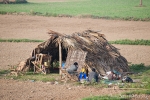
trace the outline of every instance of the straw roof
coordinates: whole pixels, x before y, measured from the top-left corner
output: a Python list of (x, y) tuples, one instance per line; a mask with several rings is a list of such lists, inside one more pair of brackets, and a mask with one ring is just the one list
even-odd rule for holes
[(33, 50), (32, 55), (35, 56), (35, 54), (48, 52), (49, 54), (53, 56), (53, 60), (55, 59), (59, 59), (58, 55), (54, 55), (57, 53), (59, 53), (58, 48), (58, 44), (60, 41), (63, 49), (62, 52), (62, 57), (64, 60), (66, 56), (67, 58), (67, 53), (71, 50), (79, 50), (87, 52), (87, 54), (85, 58), (85, 64), (91, 68), (95, 67), (94, 68), (100, 73), (103, 74), (108, 71), (112, 70), (116, 70), (121, 72), (125, 72), (129, 70), (128, 66), (127, 61), (119, 52), (117, 48), (110, 44), (108, 42), (105, 38), (104, 34), (99, 33), (101, 32), (90, 30), (86, 30), (82, 32), (77, 32), (70, 35), (61, 34), (57, 32), (50, 30), (48, 33), (50, 37), (48, 40), (40, 44)]

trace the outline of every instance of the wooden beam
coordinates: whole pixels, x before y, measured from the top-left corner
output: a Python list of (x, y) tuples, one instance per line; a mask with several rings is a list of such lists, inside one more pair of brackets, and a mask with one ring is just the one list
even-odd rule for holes
[(61, 71), (62, 67), (62, 50), (61, 43), (61, 39), (59, 35), (59, 68), (60, 66), (59, 71), (60, 76), (62, 73)]

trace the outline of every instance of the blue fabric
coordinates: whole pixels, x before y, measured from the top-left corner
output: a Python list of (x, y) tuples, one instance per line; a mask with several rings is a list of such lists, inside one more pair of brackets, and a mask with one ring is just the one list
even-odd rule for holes
[(62, 63), (62, 68), (66, 67), (65, 66), (65, 62)]
[(82, 71), (79, 75), (79, 80), (82, 79), (86, 79), (87, 75), (86, 77), (86, 73), (82, 73)]
[(118, 71), (114, 70), (113, 71), (114, 73), (118, 75), (120, 75), (120, 73)]

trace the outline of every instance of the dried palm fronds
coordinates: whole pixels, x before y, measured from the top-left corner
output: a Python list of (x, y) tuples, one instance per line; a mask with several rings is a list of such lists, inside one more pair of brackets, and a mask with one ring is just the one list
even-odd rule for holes
[[(68, 52), (72, 50), (79, 50), (87, 52), (87, 54), (85, 58), (85, 64), (91, 68), (94, 67), (99, 73), (103, 73), (104, 75), (104, 72), (114, 69), (119, 70), (127, 71), (129, 70), (128, 66), (127, 61), (119, 52), (117, 48), (110, 44), (108, 42), (105, 38), (105, 35), (98, 32), (100, 32), (101, 31), (87, 30), (86, 30), (82, 32), (78, 32), (74, 33), (71, 35), (67, 35), (52, 31), (53, 30), (49, 30), (48, 34), (50, 35), (50, 38), (46, 41), (38, 45), (33, 51), (34, 54), (39, 54), (37, 53), (48, 51), (50, 54), (58, 54), (58, 44), (61, 43), (63, 48), (67, 49), (66, 50), (66, 52)], [(53, 59), (57, 59), (57, 58), (53, 55)], [(69, 53), (68, 55), (70, 55)]]

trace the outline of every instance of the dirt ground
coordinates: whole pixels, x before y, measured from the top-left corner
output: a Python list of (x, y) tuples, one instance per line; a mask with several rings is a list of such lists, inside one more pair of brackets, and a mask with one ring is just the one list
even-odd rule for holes
[(64, 85), (64, 84), (59, 85), (59, 84), (57, 85), (49, 83), (37, 82), (26, 81), (24, 82), (20, 81), (8, 80), (0, 80), (1, 85), (0, 88), (1, 89), (0, 96), (1, 100), (79, 100), (84, 97), (96, 95), (105, 95), (107, 94), (111, 96), (111, 95), (115, 94), (119, 94), (122, 95), (119, 93), (123, 92), (123, 90), (119, 90), (111, 88), (112, 89), (99, 89), (82, 86), (76, 86), (68, 84)]
[[(101, 31), (102, 34), (105, 34), (106, 39), (109, 41), (113, 40), (126, 39), (150, 39), (150, 22), (132, 21), (110, 20), (84, 18), (86, 19), (78, 18), (74, 18), (54, 17), (31, 16), (25, 15), (0, 15), (0, 38), (5, 39), (24, 39), (22, 38), (29, 39), (47, 40), (49, 37), (47, 33), (49, 29), (60, 33), (69, 34), (76, 32), (85, 31), (83, 30), (89, 29)], [(104, 89), (97, 89), (81, 86), (76, 87), (68, 84), (64, 85), (54, 85), (50, 83), (37, 82), (33, 82), (27, 81), (26, 82), (11, 80), (0, 79), (0, 98), (3, 100), (38, 100), (42, 99), (47, 100), (79, 100), (84, 97), (96, 95), (102, 95), (107, 94), (111, 95), (119, 93), (124, 90)], [(36, 46), (40, 43), (0, 43), (0, 69), (8, 69), (11, 65), (15, 65), (29, 57), (31, 52), (35, 46)], [(118, 48), (121, 54), (130, 62), (134, 64), (138, 64), (143, 63), (146, 65), (150, 65), (150, 46), (143, 46), (135, 45), (137, 46), (125, 45), (113, 45)]]
[[(97, 30), (101, 30), (101, 33), (103, 33), (108, 41), (123, 39), (133, 39), (131, 40), (140, 39), (150, 39), (150, 33), (149, 35), (150, 29), (150, 22), (132, 21), (109, 20), (100, 19), (78, 18), (72, 18), (52, 17), (33, 16), (29, 16), (13, 15), (0, 15), (0, 38), (7, 39), (13, 39), (11, 38), (18, 39), (23, 39), (23, 38), (27, 39), (31, 39), (46, 40), (49, 38), (48, 33), (47, 35), (48, 30), (52, 30), (61, 33), (67, 34), (71, 34), (75, 32), (78, 32), (83, 31), (87, 29)], [(10, 66), (8, 65), (13, 65), (20, 62), (21, 61), (26, 59), (30, 54), (35, 46), (36, 46), (40, 43), (0, 43), (0, 59), (1, 66), (0, 64), (0, 69), (6, 69)], [(137, 45), (133, 46), (129, 45), (113, 45), (118, 48), (121, 54), (130, 62), (134, 64), (138, 64), (143, 63), (146, 65), (150, 65), (150, 46), (141, 46)]]

